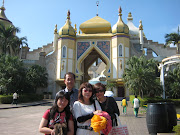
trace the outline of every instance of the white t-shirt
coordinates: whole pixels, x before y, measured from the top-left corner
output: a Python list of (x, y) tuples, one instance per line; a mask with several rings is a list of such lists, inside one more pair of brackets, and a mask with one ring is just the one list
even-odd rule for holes
[(134, 108), (139, 108), (139, 100), (140, 99), (136, 98), (134, 100)]
[[(75, 101), (73, 107), (73, 112), (74, 116), (76, 119), (81, 116), (90, 114), (91, 113), (95, 111), (94, 104), (88, 105), (86, 105), (78, 101)], [(93, 131), (88, 130), (84, 129), (77, 128), (77, 130), (76, 134), (79, 135), (99, 135), (99, 134)], [(91, 122), (91, 119), (88, 120), (84, 122), (80, 122), (82, 123), (77, 122), (77, 126), (90, 126)], [(96, 110), (102, 110), (97, 100), (95, 100)]]
[(18, 96), (17, 93), (14, 93), (13, 95), (13, 99), (17, 99)]

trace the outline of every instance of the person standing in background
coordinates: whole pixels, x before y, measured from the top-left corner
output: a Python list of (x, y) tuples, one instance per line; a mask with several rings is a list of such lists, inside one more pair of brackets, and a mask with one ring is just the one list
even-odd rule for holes
[(138, 117), (138, 112), (140, 104), (140, 100), (138, 99), (136, 95), (135, 96), (135, 97), (133, 101), (134, 107), (134, 111), (135, 117)]
[(16, 92), (13, 94), (13, 100), (12, 105), (15, 104), (17, 105), (18, 95)]
[(128, 104), (125, 96), (122, 101), (121, 105), (123, 108), (123, 114), (127, 114), (127, 108)]

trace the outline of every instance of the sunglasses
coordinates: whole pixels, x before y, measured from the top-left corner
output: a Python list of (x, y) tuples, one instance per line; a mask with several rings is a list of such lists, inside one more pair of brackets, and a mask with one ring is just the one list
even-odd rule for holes
[(85, 92), (92, 92), (92, 90), (90, 89), (83, 88), (82, 90)]
[(103, 90), (100, 90), (96, 91), (96, 93), (103, 92), (105, 91)]

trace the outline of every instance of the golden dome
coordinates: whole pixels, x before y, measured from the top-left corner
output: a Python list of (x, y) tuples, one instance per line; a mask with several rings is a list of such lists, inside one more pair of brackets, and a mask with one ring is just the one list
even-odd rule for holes
[(113, 34), (120, 33), (129, 34), (129, 30), (128, 26), (124, 23), (121, 16), (123, 15), (121, 13), (122, 11), (120, 6), (119, 11), (119, 18), (117, 22), (112, 28), (112, 32)]
[(86, 21), (79, 26), (81, 27), (79, 27), (82, 32), (83, 33), (88, 34), (103, 33), (110, 33), (111, 31), (111, 24), (109, 22), (102, 18), (98, 16), (95, 16), (97, 17), (93, 17), (92, 19)]
[(71, 25), (70, 18), (70, 12), (68, 9), (67, 15), (67, 19), (65, 24), (59, 31), (59, 35), (61, 36), (65, 35), (72, 36), (76, 36), (76, 33), (74, 29)]
[(6, 26), (12, 25), (12, 22), (9, 20), (8, 19), (5, 14), (4, 11), (5, 9), (3, 5), (0, 9), (0, 22), (4, 24)]

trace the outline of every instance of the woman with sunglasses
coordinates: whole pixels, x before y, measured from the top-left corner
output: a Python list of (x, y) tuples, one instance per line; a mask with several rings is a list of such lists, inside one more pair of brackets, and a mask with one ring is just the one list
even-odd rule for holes
[(120, 112), (117, 104), (114, 98), (112, 97), (108, 97), (104, 96), (106, 90), (105, 85), (104, 85), (101, 83), (96, 83), (94, 86), (95, 91), (96, 95), (96, 97), (102, 109), (102, 111), (104, 111), (108, 113), (111, 117), (112, 122), (112, 126), (117, 126), (117, 122), (115, 112), (119, 117), (120, 113)]
[(74, 105), (73, 106), (73, 113), (77, 121), (77, 130), (76, 134), (79, 135), (98, 135), (98, 133), (94, 132), (90, 126), (91, 124), (91, 118), (96, 114), (101, 113), (101, 108), (97, 100), (94, 101), (93, 99), (94, 91), (93, 87), (90, 83), (86, 82), (87, 83), (82, 83), (79, 89), (78, 97), (78, 101), (75, 101)]

